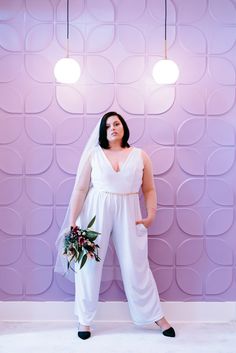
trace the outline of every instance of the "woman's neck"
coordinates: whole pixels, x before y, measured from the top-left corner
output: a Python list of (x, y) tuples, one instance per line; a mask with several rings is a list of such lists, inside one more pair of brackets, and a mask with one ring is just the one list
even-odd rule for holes
[(119, 141), (112, 141), (114, 142), (109, 142), (110, 151), (111, 150), (118, 151), (123, 149), (122, 145), (121, 147), (121, 142)]

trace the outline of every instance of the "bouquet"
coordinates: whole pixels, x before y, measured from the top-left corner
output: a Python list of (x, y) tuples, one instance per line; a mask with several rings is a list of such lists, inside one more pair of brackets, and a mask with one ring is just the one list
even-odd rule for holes
[(68, 260), (67, 267), (72, 269), (71, 264), (73, 260), (79, 264), (80, 262), (80, 270), (84, 266), (88, 258), (94, 258), (99, 263), (100, 259), (98, 255), (98, 251), (99, 245), (94, 243), (99, 233), (90, 229), (95, 222), (96, 216), (94, 216), (88, 225), (86, 229), (81, 229), (78, 227), (71, 227), (70, 231), (65, 234), (64, 243), (64, 252), (63, 254), (67, 256)]

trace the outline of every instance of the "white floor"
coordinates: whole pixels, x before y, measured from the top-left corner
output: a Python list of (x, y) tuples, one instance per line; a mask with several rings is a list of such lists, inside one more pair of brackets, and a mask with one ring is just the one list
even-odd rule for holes
[(168, 338), (163, 336), (155, 324), (147, 327), (138, 327), (126, 322), (114, 322), (110, 323), (98, 322), (94, 323), (92, 330), (92, 336), (89, 340), (83, 341), (77, 337), (77, 329), (74, 322), (14, 322), (6, 321), (0, 323), (0, 353), (78, 353), (151, 353), (236, 353), (236, 322), (222, 323), (172, 323), (176, 330), (177, 337), (173, 338)]

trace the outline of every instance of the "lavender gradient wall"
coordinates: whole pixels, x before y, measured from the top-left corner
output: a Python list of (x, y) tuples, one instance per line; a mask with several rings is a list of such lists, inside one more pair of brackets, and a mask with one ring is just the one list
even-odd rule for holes
[[(53, 67), (57, 60), (65, 55), (66, 39), (66, 0), (0, 0), (0, 241), (0, 300), (73, 300), (74, 286), (53, 273), (55, 254), (54, 243), (68, 202), (81, 149), (93, 127), (101, 115), (108, 110), (117, 110), (127, 119), (131, 132), (131, 144), (145, 149), (150, 155), (153, 163), (159, 208), (155, 222), (149, 232), (149, 252), (150, 262), (162, 300), (180, 301), (236, 301), (235, 259), (236, 255), (235, 218), (235, 150), (236, 108), (235, 99), (236, 77), (236, 0), (168, 0), (168, 34), (169, 56), (178, 63), (181, 73), (177, 85), (157, 86), (151, 76), (152, 66), (163, 54), (163, 36), (164, 0), (70, 0), (71, 55), (79, 61), (82, 67), (82, 77), (76, 85), (57, 84), (53, 76)], [(111, 244), (105, 263), (100, 300), (125, 300), (117, 259)]]

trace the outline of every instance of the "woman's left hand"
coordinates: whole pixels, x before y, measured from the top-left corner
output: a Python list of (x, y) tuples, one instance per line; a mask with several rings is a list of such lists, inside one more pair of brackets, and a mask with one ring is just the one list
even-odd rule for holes
[(136, 225), (139, 224), (143, 224), (147, 229), (152, 223), (153, 221), (154, 220), (148, 217), (146, 218), (142, 218), (144, 219), (138, 220), (136, 221)]

